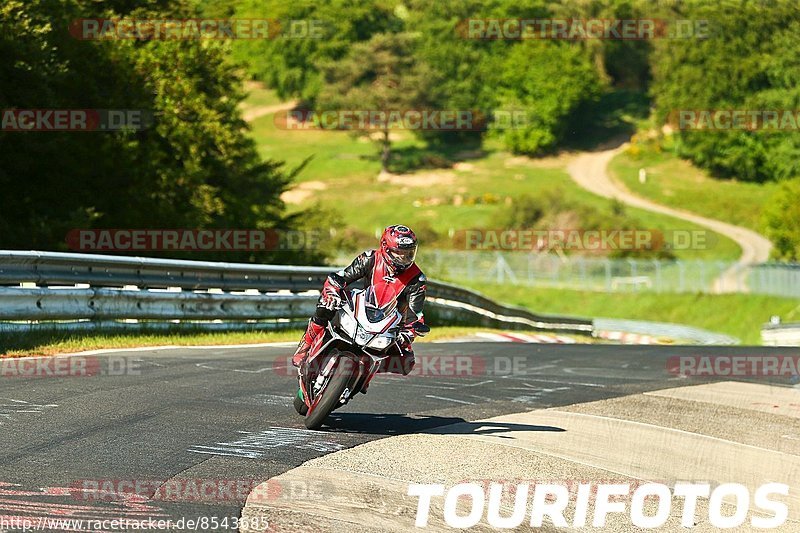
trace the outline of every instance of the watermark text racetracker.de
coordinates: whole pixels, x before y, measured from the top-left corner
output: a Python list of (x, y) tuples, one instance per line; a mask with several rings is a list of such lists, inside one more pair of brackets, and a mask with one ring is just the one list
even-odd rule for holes
[[(513, 488), (513, 505), (505, 505), (509, 488), (502, 483), (490, 483), (488, 487), (477, 483), (461, 483), (448, 488), (441, 484), (409, 484), (407, 495), (417, 498), (415, 526), (419, 528), (426, 528), (433, 514), (432, 503), (443, 501), (442, 516), (433, 516), (453, 528), (466, 529), (481, 525), (499, 529), (513, 529), (521, 526), (542, 527), (546, 521), (559, 528), (605, 528), (610, 515), (642, 530), (663, 528), (673, 514), (679, 514), (682, 528), (692, 528), (700, 521), (720, 529), (734, 528), (747, 524), (753, 528), (774, 529), (782, 526), (790, 515), (786, 500), (789, 493), (788, 484), (766, 483), (752, 491), (740, 483), (723, 483), (713, 487), (708, 483), (676, 483), (672, 486), (660, 483), (632, 484), (628, 482), (616, 483), (579, 483), (576, 488), (570, 481), (544, 483), (521, 483)], [(699, 498), (708, 499), (707, 515), (698, 517), (698, 502)], [(735, 509), (733, 513), (723, 506), (732, 505)]]
[(666, 368), (670, 373), (681, 376), (692, 377), (783, 377), (791, 378), (800, 376), (800, 356), (778, 355), (688, 355), (684, 356), (673, 356), (667, 359)]
[(109, 356), (101, 358), (93, 356), (71, 356), (65, 357), (55, 356), (49, 357), (0, 358), (0, 378), (55, 378), (109, 376), (137, 376), (142, 374), (142, 360), (121, 356)]
[(460, 21), (456, 27), (457, 34), (463, 39), (497, 40), (640, 40), (665, 39), (706, 39), (712, 35), (710, 21), (705, 19), (682, 19), (672, 20), (651, 18), (629, 19), (595, 18), (586, 19), (520, 18), (471, 18)]
[(675, 109), (668, 114), (667, 123), (674, 128), (684, 131), (797, 131), (800, 127), (800, 109), (721, 109)]
[(272, 18), (250, 18), (228, 19), (199, 18), (177, 19), (113, 18), (84, 18), (73, 20), (69, 27), (70, 34), (75, 38), (81, 40), (263, 40), (280, 38), (285, 39), (320, 39), (324, 37), (326, 25), (324, 21), (313, 19), (280, 20)]
[(675, 250), (694, 250), (707, 249), (715, 245), (716, 239), (713, 233), (705, 230), (684, 230), (616, 229), (612, 228), (592, 230), (549, 228), (551, 229), (467, 229), (454, 232), (454, 241), (466, 250), (485, 251), (512, 251), (531, 252), (555, 249), (586, 252), (617, 251)]
[(259, 478), (181, 478), (167, 479), (139, 478), (127, 479), (84, 479), (76, 481), (70, 486), (69, 491), (76, 500), (88, 502), (143, 501), (179, 502), (264, 502), (284, 500), (289, 501), (322, 501), (335, 493), (336, 488), (327, 481), (316, 479), (299, 479), (295, 480), (272, 479), (265, 481)]
[[(452, 377), (456, 378), (496, 376), (525, 376), (528, 372), (527, 365), (529, 360), (524, 356), (505, 356), (485, 357), (478, 355), (461, 354), (463, 355), (416, 355), (414, 368), (408, 376), (417, 377)], [(272, 368), (277, 375), (296, 375), (296, 370), (291, 364), (291, 355), (284, 358), (275, 358)], [(400, 358), (390, 358), (385, 363), (381, 371), (397, 373), (403, 373), (403, 363)]]
[(67, 132), (114, 131), (126, 130), (137, 131), (150, 127), (154, 121), (154, 115), (151, 111), (139, 109), (74, 109), (39, 108), (35, 109), (0, 109), (0, 131), (7, 132)]
[(282, 251), (315, 249), (319, 247), (321, 239), (321, 232), (314, 230), (288, 230), (266, 229), (262, 230), (244, 229), (73, 229), (66, 235), (66, 243), (71, 250), (83, 252), (180, 251)]
[(369, 131), (378, 132), (390, 130), (433, 131), (448, 132), (483, 131), (489, 129), (522, 129), (535, 122), (535, 118), (531, 112), (523, 109), (498, 109), (487, 111), (472, 109), (351, 109), (317, 110), (297, 108), (289, 111), (280, 111), (273, 116), (274, 123), (277, 129), (293, 131), (321, 130), (326, 131)]

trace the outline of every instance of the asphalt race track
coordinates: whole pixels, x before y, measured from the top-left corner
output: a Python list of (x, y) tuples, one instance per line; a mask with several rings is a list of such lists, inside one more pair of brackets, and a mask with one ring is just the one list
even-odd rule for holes
[[(797, 356), (797, 350), (789, 348), (577, 345), (547, 345), (508, 343), (436, 343), (417, 346), (423, 374), (406, 377), (382, 375), (375, 379), (368, 395), (360, 395), (331, 418), (330, 426), (319, 432), (308, 432), (290, 405), (296, 382), (286, 358), (294, 346), (121, 351), (80, 357), (92, 376), (13, 376), (5, 369), (0, 382), (0, 516), (103, 518), (115, 516), (172, 518), (239, 517), (249, 491), (259, 483), (285, 473), (312, 459), (388, 437), (413, 435), (449, 425), (554, 407), (568, 410), (570, 406), (708, 383), (709, 379), (679, 377), (667, 370), (669, 358), (682, 355), (781, 354)], [(271, 497), (284, 502), (298, 496), (292, 491), (327, 490), (324, 483), (316, 487), (276, 485)], [(199, 493), (193, 489), (206, 482), (239, 482), (243, 488)], [(92, 487), (125, 487), (129, 497), (86, 491)], [(793, 392), (789, 379), (773, 378), (773, 384)], [(564, 432), (556, 417), (546, 431)], [(450, 365), (454, 356), (470, 364), (457, 368)], [(786, 445), (800, 450), (800, 441), (787, 441)]]

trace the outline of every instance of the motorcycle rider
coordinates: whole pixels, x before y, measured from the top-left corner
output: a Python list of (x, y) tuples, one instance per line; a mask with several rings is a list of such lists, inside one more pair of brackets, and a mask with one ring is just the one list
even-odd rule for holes
[(417, 247), (417, 238), (412, 230), (402, 225), (391, 225), (384, 230), (377, 249), (364, 252), (355, 258), (349, 266), (328, 276), (323, 286), (315, 313), (309, 321), (307, 329), (292, 359), (292, 364), (297, 367), (301, 366), (316, 338), (324, 333), (327, 325), (341, 301), (343, 291), (347, 285), (364, 278), (378, 299), (388, 301), (394, 296), (397, 300), (397, 308), (404, 316), (404, 327), (398, 336), (399, 352), (389, 357), (379, 371), (408, 374), (414, 367), (414, 355), (411, 344), (417, 335), (417, 328), (421, 331), (429, 329), (424, 324), (423, 309), (425, 298), (426, 278), (415, 262)]

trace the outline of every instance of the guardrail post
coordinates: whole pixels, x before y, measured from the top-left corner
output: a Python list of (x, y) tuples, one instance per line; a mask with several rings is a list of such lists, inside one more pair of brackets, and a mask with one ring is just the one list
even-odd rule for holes
[(700, 270), (700, 291), (705, 293), (710, 291), (707, 289), (706, 278), (706, 267), (704, 262), (699, 262)]
[(529, 286), (533, 286), (535, 277), (534, 272), (534, 264), (535, 258), (533, 253), (527, 253), (527, 280)]
[(662, 288), (661, 283), (662, 283), (661, 270), (661, 261), (657, 259), (653, 259), (652, 263), (653, 262), (655, 274), (655, 292), (662, 292)]

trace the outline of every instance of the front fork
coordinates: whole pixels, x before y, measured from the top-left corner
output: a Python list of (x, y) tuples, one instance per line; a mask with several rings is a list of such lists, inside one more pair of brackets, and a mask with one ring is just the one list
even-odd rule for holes
[[(369, 384), (376, 374), (381, 361), (376, 361), (368, 356), (364, 357), (360, 358), (359, 362), (360, 368), (360, 377), (356, 382), (351, 395), (361, 391), (363, 389)], [(370, 363), (368, 368), (365, 363), (365, 359), (368, 359)]]
[[(325, 380), (333, 370), (338, 359), (338, 355), (335, 351), (330, 353), (326, 356), (321, 354), (315, 357), (310, 357), (308, 361), (298, 370), (298, 376), (299, 388), (298, 393), (308, 407), (311, 408), (313, 401), (312, 397), (317, 397)], [(312, 365), (319, 366), (317, 359), (322, 359), (325, 365), (320, 371), (316, 372), (309, 368)]]
[[(323, 382), (325, 377), (331, 372), (338, 357), (331, 351), (323, 369), (315, 374), (310, 368), (318, 359), (324, 359), (324, 355), (318, 352), (322, 346), (312, 346), (311, 354), (306, 362), (298, 371), (298, 377), (299, 387), (298, 394), (310, 409), (313, 403), (312, 396), (316, 398), (318, 392), (316, 388), (316, 382), (322, 378)], [(360, 391), (372, 381), (383, 360), (376, 360), (368, 355), (362, 353), (358, 358), (359, 362), (359, 377), (353, 385), (349, 397)], [(322, 345), (326, 340), (321, 338), (317, 341)], [(313, 374), (314, 380), (310, 379)]]

